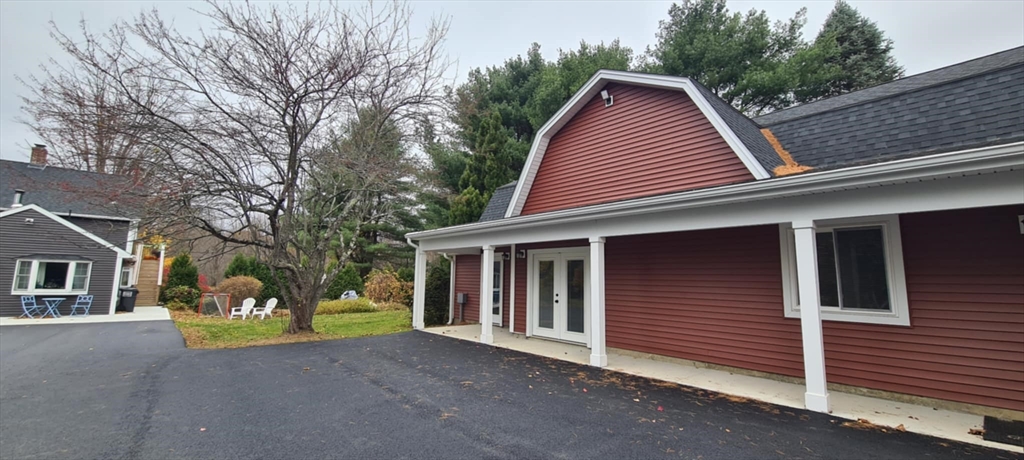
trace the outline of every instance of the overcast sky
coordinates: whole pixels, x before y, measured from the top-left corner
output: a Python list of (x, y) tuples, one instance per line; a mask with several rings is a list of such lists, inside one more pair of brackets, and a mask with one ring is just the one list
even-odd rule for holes
[[(457, 62), (451, 77), (463, 82), (468, 69), (499, 64), (509, 57), (526, 52), (532, 42), (540, 43), (546, 59), (555, 59), (559, 48), (575, 48), (581, 40), (594, 43), (619, 39), (637, 52), (654, 43), (659, 20), (666, 17), (670, 2), (524, 2), (414, 1), (415, 21), (422, 31), (432, 16), (450, 16), (451, 26), (447, 41), (448, 55)], [(895, 44), (895, 58), (912, 75), (1024, 44), (1024, 2), (1017, 0), (990, 1), (859, 1), (849, 1), (863, 14), (875, 21)], [(119, 18), (127, 17), (155, 5), (165, 17), (174, 18), (177, 24), (193, 28), (197, 20), (191, 8), (203, 8), (203, 4), (181, 1), (154, 2), (142, 1), (22, 1), (0, 0), (0, 158), (27, 161), (29, 145), (40, 141), (14, 119), (20, 116), (20, 96), (26, 91), (15, 79), (15, 75), (28, 76), (49, 58), (66, 59), (49, 36), (48, 21), (53, 20), (63, 31), (74, 32), (80, 19), (85, 19), (93, 31), (103, 31)], [(802, 5), (808, 8), (805, 38), (813, 39), (833, 5), (833, 1), (746, 1), (730, 0), (728, 4), (732, 11), (763, 9), (775, 20), (790, 18)]]

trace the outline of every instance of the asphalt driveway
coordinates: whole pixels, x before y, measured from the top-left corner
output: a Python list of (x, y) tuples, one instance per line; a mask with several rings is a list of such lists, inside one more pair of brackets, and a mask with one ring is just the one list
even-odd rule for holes
[(737, 400), (719, 395), (418, 332), (360, 339), (231, 350), (187, 350), (171, 321), (162, 322), (8, 327), (0, 328), (0, 459), (125, 458), (167, 459), (180, 458), (361, 458), (583, 458), (1021, 458), (1008, 452), (980, 448), (909, 433), (889, 433), (841, 426), (844, 421), (827, 415)]

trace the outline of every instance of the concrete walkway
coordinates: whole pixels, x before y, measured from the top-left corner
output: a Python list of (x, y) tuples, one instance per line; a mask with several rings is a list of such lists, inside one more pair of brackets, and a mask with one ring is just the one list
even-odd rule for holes
[[(979, 436), (969, 434), (969, 430), (982, 428), (984, 420), (981, 416), (845, 393), (830, 391), (832, 415), (852, 420), (866, 420), (873, 424), (893, 428), (901, 426), (907, 431), (1024, 454), (1024, 448), (986, 441)], [(609, 351), (607, 369), (640, 376), (800, 409), (804, 409), (804, 386), (768, 379), (730, 373), (725, 371), (688, 366), (677, 363), (634, 357)], [(590, 349), (582, 346), (536, 338), (527, 338), (521, 334), (514, 334), (496, 327), (493, 330), (494, 346), (585, 365), (589, 364)], [(479, 342), (480, 325), (463, 325), (428, 328), (426, 332), (470, 341)]]
[(48, 317), (39, 319), (8, 317), (0, 317), (0, 326), (50, 325), (61, 324), (82, 324), (148, 321), (171, 320), (168, 310), (162, 307), (136, 307), (132, 313), (119, 312), (113, 315), (105, 314), (93, 314), (86, 316), (64, 316), (57, 318)]

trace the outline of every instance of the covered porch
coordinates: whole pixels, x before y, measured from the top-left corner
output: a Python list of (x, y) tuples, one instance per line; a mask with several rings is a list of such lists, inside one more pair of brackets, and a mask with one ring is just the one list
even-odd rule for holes
[[(1020, 181), (1021, 143), (951, 153), (528, 215), (410, 234), (410, 243), (417, 247), (412, 326), (423, 331), (426, 254), (439, 252), (452, 258), (462, 281), (451, 297), (467, 293), (466, 316), (452, 315), (473, 325), (441, 330), (455, 336), (570, 361), (657, 378), (750, 398), (893, 426), (941, 426), (904, 409), (908, 404), (830, 391), (841, 386), (867, 389), (860, 394), (891, 394), (931, 411), (936, 406), (1008, 420), (1024, 420), (1024, 396), (1021, 392), (1024, 295), (1024, 274), (1019, 263), (1024, 232), (1024, 182)], [(951, 413), (953, 428), (921, 431), (970, 442), (966, 431), (981, 424), (981, 416)], [(771, 375), (778, 380), (713, 370), (715, 366)], [(879, 415), (900, 414), (884, 421)]]
[[(645, 377), (786, 407), (804, 409), (804, 385), (716, 369), (693, 362), (637, 353), (612, 348), (607, 350), (607, 370)], [(899, 430), (899, 426), (908, 431), (979, 445), (1020, 452), (1024, 449), (983, 440), (980, 436), (969, 434), (973, 430), (981, 429), (984, 423), (982, 416), (842, 392), (831, 392), (832, 415), (853, 421), (866, 420), (872, 424)], [(491, 346), (498, 347), (578, 364), (589, 364), (591, 353), (587, 347), (568, 343), (527, 337), (523, 334), (512, 333), (505, 329), (494, 329)], [(480, 325), (464, 325), (427, 327), (423, 332), (474, 342), (480, 342)]]

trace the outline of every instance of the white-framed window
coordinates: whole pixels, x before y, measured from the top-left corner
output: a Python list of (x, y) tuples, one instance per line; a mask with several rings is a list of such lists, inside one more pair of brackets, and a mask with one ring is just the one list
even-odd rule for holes
[[(910, 326), (910, 318), (904, 269), (899, 219), (897, 215), (864, 218), (821, 221), (816, 222), (815, 234), (819, 291), (822, 320)], [(790, 225), (784, 224), (780, 226), (780, 235), (785, 317), (800, 318), (799, 291), (793, 230)]]
[(123, 288), (130, 287), (131, 283), (132, 275), (132, 267), (123, 267), (120, 274), (119, 286)]
[(67, 294), (88, 293), (92, 262), (84, 261), (40, 260), (18, 259), (16, 263), (14, 281), (12, 285), (12, 294)]

